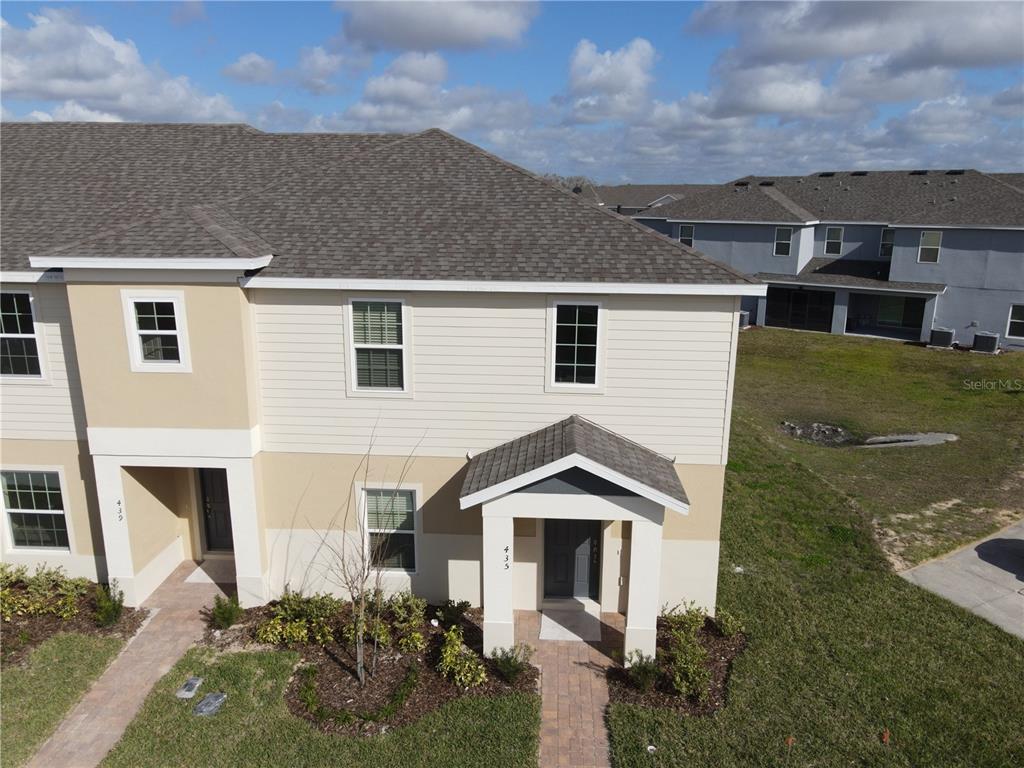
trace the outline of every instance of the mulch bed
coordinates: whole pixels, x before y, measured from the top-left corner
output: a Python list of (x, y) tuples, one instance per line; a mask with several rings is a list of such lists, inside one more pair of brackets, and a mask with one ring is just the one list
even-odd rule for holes
[[(746, 647), (746, 637), (741, 633), (730, 638), (722, 636), (709, 618), (697, 635), (699, 642), (708, 651), (708, 666), (712, 673), (709, 697), (703, 702), (677, 694), (664, 676), (660, 677), (653, 690), (646, 692), (638, 690), (631, 682), (626, 671), (620, 666), (610, 667), (607, 673), (610, 701), (657, 709), (669, 709), (685, 715), (698, 716), (709, 716), (726, 705), (728, 679), (733, 661)], [(658, 653), (669, 646), (669, 632), (659, 618), (657, 643)]]
[[(376, 711), (390, 702), (396, 690), (406, 678), (410, 667), (414, 667), (418, 676), (415, 687), (395, 714), (379, 721), (356, 719), (346, 723), (331, 719), (317, 720), (300, 698), (303, 676), (297, 673), (290, 680), (285, 692), (286, 703), (293, 715), (307, 720), (321, 731), (340, 734), (369, 736), (383, 733), (392, 728), (412, 723), (449, 702), (463, 696), (499, 696), (516, 691), (533, 693), (537, 691), (539, 671), (531, 665), (517, 679), (513, 686), (500, 677), (489, 658), (484, 660), (488, 680), (480, 686), (466, 690), (460, 689), (436, 670), (443, 638), (443, 627), (433, 627), (428, 621), (421, 629), (427, 643), (426, 649), (420, 654), (401, 653), (396, 645), (378, 649), (376, 670), (364, 688), (360, 688), (355, 673), (354, 648), (334, 641), (323, 648), (313, 643), (291, 647), (302, 655), (301, 667), (313, 665), (316, 670), (316, 690), (321, 705), (331, 709), (343, 709), (363, 713)], [(223, 650), (256, 644), (256, 628), (271, 615), (268, 607), (246, 610), (244, 620), (227, 631), (207, 631), (206, 643)], [(479, 655), (482, 650), (482, 611), (472, 608), (461, 621), (465, 644)], [(335, 636), (340, 637), (346, 616), (343, 612), (336, 621)], [(435, 606), (428, 606), (426, 616), (435, 616)], [(367, 667), (372, 645), (366, 643)]]
[(54, 615), (24, 616), (13, 616), (11, 620), (0, 622), (0, 669), (11, 666), (22, 664), (33, 649), (58, 632), (102, 636), (115, 636), (126, 640), (134, 635), (149, 612), (145, 609), (136, 609), (125, 607), (118, 622), (110, 627), (98, 627), (94, 621), (95, 599), (91, 591), (80, 598), (78, 602), (79, 613), (67, 620)]

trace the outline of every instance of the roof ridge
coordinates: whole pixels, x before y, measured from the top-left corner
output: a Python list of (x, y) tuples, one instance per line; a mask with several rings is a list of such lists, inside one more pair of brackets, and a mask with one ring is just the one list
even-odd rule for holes
[(1019, 187), (1001, 179), (997, 178), (988, 172), (980, 172), (979, 170), (978, 174), (1017, 193), (1024, 194), (1024, 188)]
[(785, 194), (779, 189), (773, 186), (760, 186), (756, 187), (764, 194), (794, 215), (798, 216), (806, 223), (817, 219), (817, 217), (809, 211), (805, 209)]
[[(229, 213), (215, 204), (198, 204), (188, 209), (189, 216), (212, 236), (238, 256), (244, 258), (255, 258), (273, 255), (273, 246), (258, 233), (236, 219)], [(250, 245), (242, 240), (242, 235), (258, 242), (257, 245), (265, 246), (264, 252), (254, 251)], [(229, 231), (231, 227), (236, 228), (236, 232)]]

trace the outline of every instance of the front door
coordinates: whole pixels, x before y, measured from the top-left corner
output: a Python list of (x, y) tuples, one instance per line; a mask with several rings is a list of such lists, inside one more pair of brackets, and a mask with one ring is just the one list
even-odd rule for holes
[(206, 550), (211, 551), (233, 551), (233, 545), (226, 469), (199, 469), (199, 475)]
[(578, 597), (596, 599), (598, 586), (597, 567), (599, 562), (600, 524), (596, 521), (560, 520), (546, 520), (544, 526), (545, 548), (545, 597), (560, 598)]

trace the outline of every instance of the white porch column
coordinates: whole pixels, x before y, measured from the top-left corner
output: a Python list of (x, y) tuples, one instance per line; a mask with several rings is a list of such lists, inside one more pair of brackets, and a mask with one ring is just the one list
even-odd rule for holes
[(926, 298), (924, 308), (921, 331), (919, 341), (929, 343), (931, 336), (931, 331), (934, 325), (938, 296), (931, 295)]
[(766, 315), (766, 305), (767, 299), (765, 296), (757, 297), (757, 307), (755, 323), (758, 326), (764, 327)]
[(233, 542), (238, 598), (242, 607), (255, 607), (266, 603), (268, 594), (266, 574), (264, 566), (264, 542), (260, 541), (261, 535), (255, 477), (252, 458), (225, 460)]
[(834, 303), (833, 314), (831, 324), (831, 333), (834, 334), (844, 335), (847, 323), (848, 309), (850, 297), (850, 292), (845, 289), (837, 289), (834, 293)]
[(654, 656), (656, 643), (656, 625), (659, 607), (662, 547), (662, 525), (648, 520), (633, 520), (632, 524), (630, 546), (630, 565), (624, 650), (626, 654), (634, 650)]
[(483, 651), (486, 656), (495, 648), (514, 646), (513, 593), (513, 518), (486, 516), (486, 504), (482, 520), (483, 528), (483, 609), (484, 613), (483, 632)]
[(125, 506), (121, 464), (115, 457), (94, 456), (93, 460), (108, 583), (116, 579), (119, 588), (123, 591), (126, 605), (136, 608), (145, 597), (138, 595), (135, 586), (135, 575)]

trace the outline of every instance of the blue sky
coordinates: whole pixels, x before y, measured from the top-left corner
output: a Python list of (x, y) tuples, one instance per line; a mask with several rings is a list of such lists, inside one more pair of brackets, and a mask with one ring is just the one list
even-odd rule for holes
[(541, 173), (582, 174), (601, 182), (720, 181), (747, 173), (802, 173), (826, 168), (936, 166), (1024, 169), (1024, 4), (1018, 3), (556, 3), (4, 3), (2, 34), (4, 119), (54, 119), (244, 121), (266, 130), (415, 130), (438, 125)]

